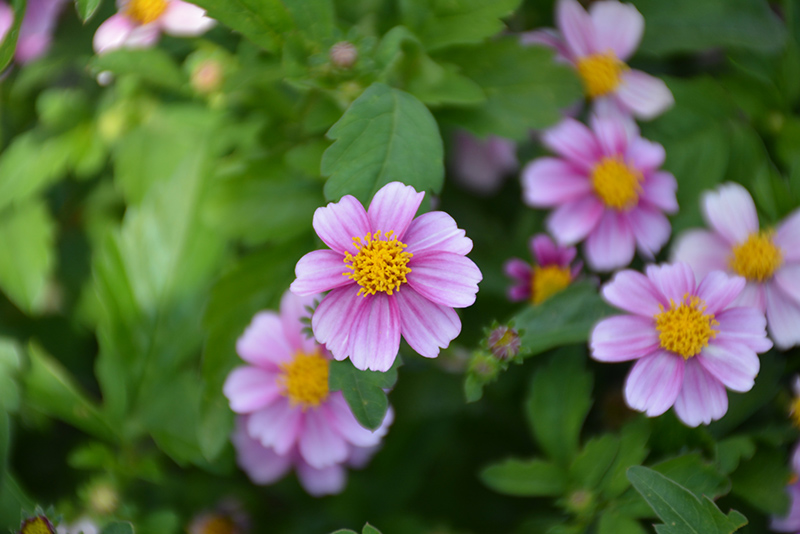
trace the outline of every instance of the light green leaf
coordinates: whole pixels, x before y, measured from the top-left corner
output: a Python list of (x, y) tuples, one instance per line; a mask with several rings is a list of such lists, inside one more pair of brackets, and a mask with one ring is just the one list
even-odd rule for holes
[(14, 19), (13, 23), (6, 34), (4, 39), (0, 43), (0, 71), (4, 70), (6, 66), (10, 63), (13, 58), (16, 47), (20, 27), (22, 23), (26, 9), (27, 0), (12, 0), (11, 5), (14, 12)]
[(388, 408), (388, 400), (384, 390), (393, 387), (397, 379), (397, 368), (401, 365), (399, 355), (390, 370), (384, 373), (373, 371), (363, 371), (356, 369), (350, 361), (332, 361), (330, 365), (329, 386), (331, 391), (341, 391), (356, 418), (361, 425), (372, 430), (377, 429), (383, 421)]
[(76, 0), (76, 7), (79, 15), (81, 19), (85, 22), (91, 18), (94, 14), (100, 5), (102, 0)]
[(365, 524), (362, 530), (362, 534), (382, 534), (379, 530), (368, 523), (366, 524)]
[(705, 461), (699, 453), (689, 453), (665, 460), (653, 465), (652, 469), (664, 475), (679, 484), (699, 498), (706, 496), (713, 499), (725, 494), (730, 490), (730, 481), (719, 471), (714, 463)]
[(760, 443), (758, 448), (752, 458), (741, 461), (740, 465), (731, 475), (731, 480), (733, 484), (732, 493), (766, 514), (783, 515), (788, 512), (790, 502), (789, 495), (786, 490), (786, 484), (792, 475), (786, 463), (786, 457), (780, 450)]
[(582, 488), (595, 489), (607, 474), (617, 456), (620, 445), (619, 439), (614, 436), (608, 434), (593, 438), (588, 441), (569, 467), (569, 474), (571, 479), (579, 483)]
[(10, 420), (9, 414), (0, 406), (0, 481), (5, 479), (11, 437)]
[(616, 498), (624, 492), (630, 485), (625, 473), (629, 467), (640, 464), (648, 455), (647, 445), (650, 432), (647, 420), (642, 417), (626, 424), (620, 433), (618, 454), (600, 485), (604, 497), (608, 499)]
[(170, 55), (159, 48), (153, 48), (133, 49), (125, 48), (104, 53), (95, 57), (90, 64), (95, 72), (109, 71), (117, 75), (135, 75), (152, 84), (172, 89), (180, 89), (187, 81), (187, 76)]
[(597, 534), (646, 534), (646, 530), (636, 520), (608, 510), (601, 513), (597, 528)]
[(358, 533), (352, 530), (348, 529), (339, 529), (329, 534), (358, 534)]
[(376, 82), (356, 99), (341, 118), (328, 132), (326, 136), (336, 141), (324, 153), (321, 165), (322, 174), (329, 177), (324, 190), (327, 200), (337, 200), (346, 194), (353, 195), (366, 205), (375, 193), (388, 182), (399, 181), (414, 187), (418, 191), (430, 191), (437, 193), (441, 190), (444, 175), (442, 142), (436, 122), (426, 107), (411, 95)]
[(537, 496), (560, 496), (566, 491), (567, 483), (567, 475), (560, 467), (552, 463), (536, 459), (528, 460), (508, 459), (502, 462), (488, 466), (479, 475), (484, 484), (493, 490), (507, 495), (532, 497)]
[(752, 439), (748, 436), (735, 436), (716, 442), (716, 462), (720, 472), (727, 475), (733, 473), (737, 468), (741, 461), (751, 459), (755, 453), (756, 448)]
[(134, 529), (132, 524), (127, 522), (112, 522), (105, 526), (101, 532), (101, 534), (134, 534)]
[(192, 2), (206, 10), (209, 16), (249, 39), (257, 45), (269, 51), (275, 52), (279, 50), (283, 41), (282, 33), (292, 30), (294, 26), (291, 16), (283, 2), (279, 0), (197, 0)]
[(335, 18), (333, 0), (283, 0), (283, 3), (293, 19), (298, 30), (304, 34), (310, 39), (326, 45), (333, 37), (335, 29)]

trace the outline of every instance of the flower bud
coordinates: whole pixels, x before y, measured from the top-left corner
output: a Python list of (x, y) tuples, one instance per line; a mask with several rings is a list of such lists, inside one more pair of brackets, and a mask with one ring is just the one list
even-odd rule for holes
[(498, 326), (490, 332), (487, 342), (490, 351), (498, 359), (503, 361), (512, 359), (519, 353), (521, 345), (521, 340), (518, 332), (514, 329), (507, 326)]
[(493, 380), (497, 375), (500, 369), (500, 363), (496, 358), (482, 351), (474, 353), (469, 365), (469, 373), (483, 381), (484, 383)]
[(207, 94), (214, 92), (220, 88), (223, 78), (223, 67), (220, 62), (214, 59), (206, 59), (196, 64), (192, 71), (191, 76), (191, 85), (198, 93)]
[(342, 41), (333, 45), (330, 50), (329, 55), (331, 63), (338, 68), (349, 69), (355, 64), (358, 58), (358, 50), (354, 45), (346, 41)]

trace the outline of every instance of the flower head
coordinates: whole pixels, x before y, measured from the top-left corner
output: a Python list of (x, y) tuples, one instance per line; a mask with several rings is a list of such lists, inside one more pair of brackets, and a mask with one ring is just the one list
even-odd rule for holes
[(251, 442), (268, 451), (258, 454), (277, 458), (285, 468), (280, 476), (292, 465), (322, 470), (339, 466), (350, 458), (353, 447), (372, 447), (378, 445), (392, 417), (390, 412), (380, 428), (373, 432), (361, 426), (355, 418), (341, 393), (329, 391), (328, 382), (330, 355), (326, 349), (304, 335), (302, 318), (307, 316), (306, 306), (313, 304), (314, 296), (302, 298), (287, 292), (282, 297), (280, 314), (268, 311), (258, 313), (237, 342), (237, 352), (248, 365), (238, 367), (230, 373), (223, 388), (233, 411), (248, 416), (241, 419), (234, 442), (240, 453), (240, 463), (247, 467), (251, 464), (242, 455), (252, 452)]
[(737, 307), (732, 304), (744, 288), (745, 280), (737, 276), (731, 277), (720, 271), (709, 273), (698, 285), (688, 263), (647, 266), (646, 275), (632, 270), (621, 271), (602, 288), (603, 296), (611, 304), (630, 313), (607, 318), (599, 322), (592, 331), (590, 341), (592, 357), (598, 361), (611, 362), (637, 360), (626, 380), (624, 393), (627, 405), (650, 416), (660, 415), (674, 405), (677, 416), (687, 425), (694, 426), (721, 418), (726, 413), (728, 404), (725, 388), (740, 392), (750, 391), (760, 366), (757, 354), (770, 349), (772, 345), (765, 332), (766, 320), (760, 311), (752, 307)]
[(453, 308), (470, 306), (474, 301), (482, 275), (476, 265), (464, 256), (472, 249), (472, 243), (449, 215), (436, 211), (413, 218), (425, 194), (394, 181), (377, 191), (367, 211), (353, 196), (346, 195), (338, 202), (316, 210), (312, 224), (318, 235), (331, 250), (316, 250), (302, 257), (295, 268), (297, 277), (290, 290), (298, 295), (310, 295), (329, 290), (312, 316), (313, 334), (339, 361), (349, 357), (357, 368), (385, 372), (391, 367), (398, 352), (401, 334), (412, 348), (425, 357), (434, 357), (460, 333), (460, 320)]
[(673, 248), (673, 259), (690, 264), (698, 278), (713, 270), (721, 270), (744, 277), (748, 283), (737, 301), (738, 305), (755, 307), (766, 313), (769, 332), (777, 347), (783, 349), (800, 344), (800, 237), (800, 210), (796, 210), (773, 230), (761, 230), (754, 202), (745, 188), (735, 183), (722, 184), (716, 191), (705, 193), (702, 198), (703, 215), (711, 231), (699, 229), (686, 231), (679, 236)]
[(465, 188), (476, 193), (486, 195), (494, 193), (500, 188), (505, 177), (518, 170), (519, 163), (516, 154), (516, 143), (503, 137), (490, 136), (485, 139), (480, 139), (465, 131), (458, 131), (454, 134), (452, 149), (449, 160), (449, 168), (455, 180)]
[(638, 70), (632, 69), (625, 63), (638, 46), (644, 31), (644, 18), (634, 6), (613, 0), (603, 0), (592, 3), (588, 12), (575, 0), (559, 0), (556, 6), (556, 23), (558, 31), (548, 29), (531, 32), (522, 37), (525, 43), (543, 44), (556, 50), (561, 59), (573, 65), (582, 81), (586, 96), (594, 101), (596, 113), (611, 110), (647, 119), (657, 116), (673, 104), (672, 94), (663, 81)]
[(119, 12), (100, 25), (94, 37), (94, 49), (98, 54), (121, 48), (144, 48), (152, 46), (157, 42), (162, 31), (174, 36), (195, 36), (205, 33), (215, 24), (214, 20), (207, 17), (204, 10), (192, 4), (179, 0), (118, 0)]
[(56, 531), (49, 519), (44, 514), (41, 514), (25, 519), (22, 523), (18, 534), (56, 534)]
[(513, 359), (519, 354), (521, 346), (521, 339), (517, 330), (505, 325), (501, 325), (493, 329), (489, 334), (486, 343), (490, 352), (494, 356), (500, 360), (505, 361)]
[(591, 116), (589, 127), (569, 117), (543, 135), (543, 143), (559, 156), (538, 158), (524, 167), (522, 179), (524, 201), (533, 207), (556, 207), (547, 220), (548, 229), (560, 245), (572, 245), (585, 239), (584, 254), (590, 266), (595, 270), (606, 271), (626, 266), (632, 261), (636, 247), (649, 260), (667, 242), (672, 228), (663, 212), (674, 213), (678, 208), (675, 192), (678, 186), (673, 175), (658, 169), (666, 157), (662, 145), (641, 138), (634, 123), (617, 116)]
[(539, 304), (568, 286), (582, 269), (582, 262), (578, 261), (572, 267), (571, 265), (577, 254), (575, 247), (563, 247), (554, 243), (550, 237), (545, 234), (539, 234), (531, 238), (529, 245), (534, 262), (533, 266), (518, 258), (512, 258), (505, 263), (504, 268), (505, 272), (515, 283), (508, 289), (508, 296), (510, 300), (515, 301), (529, 300), (532, 304)]

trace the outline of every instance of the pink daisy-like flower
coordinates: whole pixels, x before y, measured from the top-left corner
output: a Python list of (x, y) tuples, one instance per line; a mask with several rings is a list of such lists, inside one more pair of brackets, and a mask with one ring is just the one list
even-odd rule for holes
[(595, 103), (595, 111), (601, 112), (614, 110), (648, 120), (659, 115), (674, 103), (673, 96), (663, 81), (641, 71), (629, 68), (625, 62), (634, 53), (640, 42), (644, 29), (644, 18), (633, 5), (621, 3), (615, 0), (605, 0), (591, 3), (588, 14), (576, 0), (559, 0), (556, 6), (556, 23), (558, 31), (550, 29), (529, 32), (523, 36), (523, 42), (541, 44), (555, 49), (561, 58), (574, 66), (583, 82), (585, 93)]
[(450, 169), (455, 180), (465, 188), (476, 193), (487, 195), (495, 193), (500, 189), (505, 177), (516, 171), (519, 165), (516, 154), (516, 143), (503, 137), (490, 136), (485, 139), (480, 139), (465, 131), (459, 131), (454, 134), (452, 150), (450, 160)]
[(800, 481), (798, 477), (800, 474), (800, 443), (795, 448), (792, 455), (791, 462), (793, 475), (786, 488), (790, 498), (790, 508), (786, 515), (782, 516), (772, 516), (770, 523), (770, 529), (776, 532), (789, 532), (800, 533)]
[(21, 25), (15, 53), (15, 60), (20, 63), (26, 63), (34, 60), (42, 56), (49, 50), (57, 19), (68, 0), (28, 0), (24, 17)]
[(154, 45), (158, 40), (162, 31), (175, 36), (195, 36), (203, 34), (215, 24), (214, 20), (207, 17), (204, 10), (192, 4), (179, 0), (118, 0), (119, 12), (102, 23), (95, 34), (93, 43), (95, 51), (100, 54), (120, 48), (146, 48)]
[(578, 261), (574, 266), (570, 266), (577, 254), (575, 247), (564, 247), (556, 245), (547, 234), (539, 234), (531, 238), (529, 245), (532, 256), (535, 262), (533, 266), (519, 258), (512, 258), (505, 263), (504, 272), (515, 282), (508, 290), (508, 298), (513, 301), (529, 300), (532, 304), (539, 304), (568, 286), (577, 275), (582, 267), (582, 262)]
[(304, 335), (301, 319), (309, 315), (305, 307), (313, 304), (314, 296), (302, 298), (287, 291), (282, 298), (280, 315), (270, 311), (259, 312), (237, 342), (237, 352), (248, 365), (235, 368), (227, 378), (223, 390), (234, 412), (248, 415), (246, 422), (247, 435), (279, 456), (296, 455), (313, 469), (323, 469), (345, 462), (351, 454), (351, 447), (371, 447), (377, 445), (385, 434), (392, 416), (388, 414), (382, 426), (374, 432), (363, 427), (357, 422), (341, 392), (330, 392), (328, 385), (330, 355), (323, 347)]
[(737, 302), (738, 305), (755, 307), (766, 313), (769, 332), (777, 347), (784, 350), (800, 343), (800, 251), (800, 210), (793, 211), (775, 230), (760, 230), (755, 204), (746, 188), (734, 183), (726, 183), (713, 192), (706, 192), (702, 197), (702, 209), (705, 220), (712, 231), (698, 229), (686, 231), (679, 236), (673, 248), (673, 259), (690, 263), (698, 278), (713, 270), (721, 270), (742, 276), (748, 281)]
[(472, 242), (447, 213), (436, 211), (414, 217), (424, 195), (399, 182), (392, 182), (377, 191), (367, 211), (353, 196), (346, 195), (338, 202), (316, 210), (313, 220), (313, 228), (330, 250), (319, 250), (306, 254), (298, 263), (295, 270), (297, 277), (290, 290), (299, 295), (309, 295), (330, 290), (317, 307), (312, 319), (312, 329), (317, 340), (325, 345), (338, 361), (349, 357), (356, 368), (385, 372), (392, 366), (399, 349), (401, 334), (412, 348), (424, 357), (433, 358), (460, 333), (461, 322), (453, 307), (467, 307), (474, 303), (482, 274), (476, 265), (465, 256), (472, 248)]
[(768, 351), (773, 345), (766, 335), (764, 314), (755, 308), (730, 306), (745, 286), (743, 277), (732, 277), (720, 271), (709, 273), (698, 285), (689, 264), (680, 263), (648, 266), (645, 275), (632, 270), (620, 271), (602, 289), (603, 296), (609, 303), (631, 314), (608, 317), (599, 322), (591, 333), (590, 344), (593, 359), (605, 362), (637, 361), (627, 376), (624, 393), (628, 406), (651, 416), (661, 415), (674, 405), (677, 416), (686, 424), (692, 427), (719, 419), (727, 412), (728, 402), (725, 388), (743, 393), (751, 389), (760, 366), (757, 353)]
[(661, 145), (640, 137), (635, 124), (618, 116), (591, 116), (590, 128), (569, 117), (542, 135), (543, 144), (560, 156), (538, 158), (524, 167), (522, 176), (523, 198), (532, 207), (557, 207), (546, 220), (549, 231), (561, 245), (573, 245), (585, 239), (584, 254), (593, 270), (607, 271), (628, 265), (632, 261), (636, 247), (648, 260), (660, 250), (670, 236), (671, 226), (663, 212), (674, 213), (678, 208), (676, 197), (677, 182), (671, 173), (659, 169), (665, 158), (665, 151)]

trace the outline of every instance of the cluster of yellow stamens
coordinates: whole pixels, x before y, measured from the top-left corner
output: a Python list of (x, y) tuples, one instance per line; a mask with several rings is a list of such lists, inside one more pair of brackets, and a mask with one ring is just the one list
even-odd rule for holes
[(278, 383), (283, 387), (283, 395), (288, 397), (292, 405), (301, 405), (304, 409), (318, 406), (329, 394), (328, 380), (329, 376), (329, 361), (317, 352), (311, 353), (297, 352), (292, 361), (281, 364), (280, 367), (282, 372), (278, 379)]
[(543, 267), (535, 265), (532, 273), (531, 298), (532, 304), (539, 304), (570, 285), (572, 278), (569, 267), (561, 267), (557, 265), (551, 265)]
[(735, 273), (751, 281), (762, 282), (772, 277), (773, 273), (782, 263), (782, 251), (772, 242), (772, 234), (768, 232), (754, 232), (749, 235), (746, 241), (733, 247), (732, 254), (729, 260), (729, 265)]
[(626, 164), (621, 156), (604, 157), (593, 167), (591, 179), (594, 190), (606, 206), (618, 210), (624, 210), (629, 209), (636, 205), (641, 189), (642, 174), (635, 168)]
[(712, 329), (719, 324), (712, 314), (704, 314), (705, 302), (696, 296), (690, 296), (687, 292), (681, 302), (677, 304), (670, 300), (670, 309), (666, 310), (660, 305), (661, 312), (654, 316), (659, 335), (660, 347), (680, 355), (686, 360), (698, 354), (719, 331)]
[(55, 531), (47, 518), (43, 516), (38, 516), (25, 520), (20, 531), (21, 534), (55, 534)]
[(407, 282), (406, 275), (412, 271), (407, 264), (413, 254), (404, 251), (407, 245), (399, 241), (393, 236), (394, 232), (390, 230), (381, 240), (381, 230), (374, 233), (368, 233), (364, 238), (354, 237), (353, 241), (358, 253), (354, 256), (347, 252), (343, 261), (351, 271), (342, 273), (362, 286), (358, 291), (358, 295), (373, 295), (380, 291), (392, 295), (403, 283)]
[(790, 408), (790, 417), (792, 421), (796, 427), (800, 428), (800, 396), (796, 396), (792, 401)]
[(237, 527), (233, 519), (227, 516), (220, 515), (216, 515), (203, 524), (201, 530), (201, 534), (233, 534), (237, 532)]
[(125, 13), (131, 18), (143, 25), (153, 22), (159, 18), (167, 8), (167, 0), (130, 0), (125, 7)]
[(594, 98), (604, 96), (616, 90), (621, 82), (621, 76), (622, 72), (628, 69), (627, 65), (618, 59), (612, 51), (602, 53), (597, 53), (582, 57), (577, 60), (577, 69), (583, 83), (586, 92), (589, 97)]

